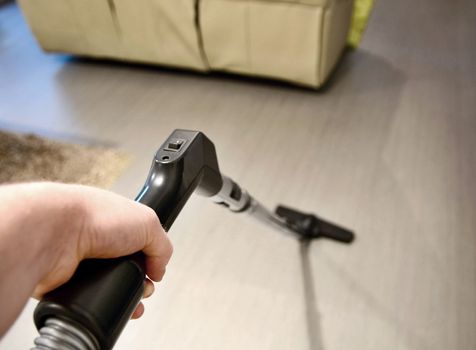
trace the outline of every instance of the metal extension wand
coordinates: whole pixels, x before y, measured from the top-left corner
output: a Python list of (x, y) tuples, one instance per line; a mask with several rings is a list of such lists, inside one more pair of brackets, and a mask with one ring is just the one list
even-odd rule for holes
[[(197, 131), (175, 130), (156, 152), (148, 177), (136, 200), (152, 208), (160, 219), (167, 232), (194, 190), (200, 194), (211, 198), (215, 202), (229, 208), (233, 212), (246, 214), (285, 233), (301, 239), (309, 239), (325, 237), (347, 243), (351, 242), (354, 237), (352, 232), (308, 214), (281, 206), (277, 207), (276, 212), (269, 211), (232, 180), (220, 173), (214, 144), (202, 133)], [(81, 262), (72, 278), (65, 284), (46, 294), (35, 309), (34, 320), (40, 335), (35, 341), (35, 350), (107, 350), (112, 348), (142, 297), (145, 275), (144, 258), (141, 252), (130, 256), (113, 259), (91, 259)]]

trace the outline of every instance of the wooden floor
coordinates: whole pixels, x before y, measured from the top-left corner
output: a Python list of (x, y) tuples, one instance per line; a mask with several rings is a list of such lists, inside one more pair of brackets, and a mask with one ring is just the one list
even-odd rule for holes
[[(113, 189), (132, 198), (143, 183), (154, 151), (174, 128), (200, 129), (207, 134), (217, 146), (221, 168), (267, 205), (284, 203), (322, 216), (356, 230), (358, 238), (351, 247), (323, 240), (306, 247), (259, 224), (228, 212), (200, 197), (193, 197), (170, 232), (176, 250), (165, 280), (146, 304), (146, 313), (142, 320), (130, 323), (117, 344), (117, 349), (204, 350), (290, 350), (408, 349), (421, 350), (476, 350), (476, 5), (474, 1), (421, 0), (379, 1), (364, 42), (360, 50), (346, 56), (329, 86), (320, 93), (278, 84), (220, 76), (205, 76), (146, 67), (72, 60), (64, 56), (43, 54), (28, 31), (16, 7), (12, 5), (0, 6), (0, 128), (33, 131), (61, 139), (78, 139), (115, 145), (135, 156), (134, 163)], [(0, 344), (0, 349), (27, 349), (36, 334), (32, 321), (33, 301)]]

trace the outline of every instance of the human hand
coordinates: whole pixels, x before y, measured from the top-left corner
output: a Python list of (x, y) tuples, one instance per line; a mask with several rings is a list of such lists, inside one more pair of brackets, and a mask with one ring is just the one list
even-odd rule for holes
[[(34, 291), (34, 296), (38, 298), (68, 281), (72, 276), (81, 260), (89, 258), (113, 258), (128, 255), (142, 250), (146, 258), (146, 275), (144, 297), (149, 297), (154, 292), (154, 286), (151, 280), (159, 281), (163, 278), (166, 266), (172, 254), (172, 246), (162, 227), (156, 214), (153, 210), (146, 206), (110, 192), (86, 186), (54, 184), (42, 184), (47, 200), (57, 202), (62, 209), (63, 217), (59, 219), (55, 226), (55, 241), (51, 243), (54, 249), (45, 263), (48, 267)], [(140, 303), (131, 318), (139, 318), (144, 313), (144, 305)]]

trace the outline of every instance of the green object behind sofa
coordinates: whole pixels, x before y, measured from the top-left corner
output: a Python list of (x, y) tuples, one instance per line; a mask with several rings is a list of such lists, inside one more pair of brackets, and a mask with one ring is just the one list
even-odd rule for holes
[(348, 41), (348, 45), (353, 48), (357, 48), (361, 41), (366, 28), (371, 13), (374, 6), (374, 0), (355, 0), (354, 4), (354, 8), (352, 18), (351, 28), (349, 32)]

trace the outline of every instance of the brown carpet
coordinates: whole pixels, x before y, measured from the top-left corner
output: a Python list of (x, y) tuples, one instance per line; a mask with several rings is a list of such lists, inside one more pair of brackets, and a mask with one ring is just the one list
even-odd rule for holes
[(111, 148), (66, 143), (50, 140), (30, 134), (24, 135), (0, 131), (0, 183), (39, 181), (55, 181), (69, 183), (77, 183), (106, 188), (110, 187), (130, 162), (130, 156)]

